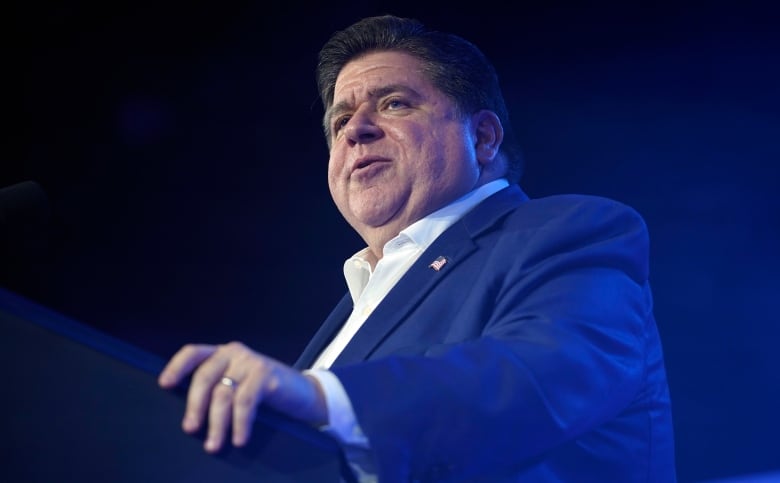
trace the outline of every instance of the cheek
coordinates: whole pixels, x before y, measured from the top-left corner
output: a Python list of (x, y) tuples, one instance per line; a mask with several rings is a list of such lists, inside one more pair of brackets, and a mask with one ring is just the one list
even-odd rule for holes
[(392, 138), (401, 153), (402, 167), (408, 169), (421, 173), (431, 168), (430, 163), (434, 156), (441, 155), (440, 147), (436, 132), (419, 126), (412, 126), (414, 127), (393, 132)]
[(327, 181), (331, 194), (335, 195), (336, 188), (338, 184), (337, 168), (333, 161), (331, 160), (328, 165), (327, 170)]
[(473, 147), (469, 145), (468, 140), (461, 131), (438, 132), (434, 140), (434, 144), (428, 145), (428, 157), (431, 161), (425, 168), (428, 172), (428, 176), (433, 186), (431, 189), (448, 190), (455, 187), (459, 188), (464, 184), (473, 183), (480, 174)]
[(330, 151), (327, 167), (328, 182), (331, 183), (335, 182), (343, 171), (344, 163), (345, 156), (340, 153), (338, 149), (334, 149)]
[(328, 162), (327, 171), (327, 181), (330, 194), (334, 201), (338, 204), (345, 197), (344, 193), (346, 189), (346, 182), (343, 175), (344, 164), (338, 156), (331, 156)]
[(417, 155), (419, 160), (425, 160), (418, 167), (419, 170), (428, 172), (432, 176), (448, 176), (448, 166), (454, 158), (458, 156), (458, 150), (453, 144), (454, 139), (445, 132), (433, 131), (428, 133), (417, 141), (416, 147)]

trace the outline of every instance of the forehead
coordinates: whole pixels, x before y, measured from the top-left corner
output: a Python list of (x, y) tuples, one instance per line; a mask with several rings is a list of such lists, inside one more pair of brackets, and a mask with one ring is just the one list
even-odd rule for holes
[(418, 90), (434, 89), (433, 85), (428, 79), (423, 71), (423, 63), (417, 58), (409, 54), (393, 51), (370, 52), (348, 62), (339, 73), (334, 88), (334, 101), (353, 99), (373, 89), (387, 85), (405, 85)]

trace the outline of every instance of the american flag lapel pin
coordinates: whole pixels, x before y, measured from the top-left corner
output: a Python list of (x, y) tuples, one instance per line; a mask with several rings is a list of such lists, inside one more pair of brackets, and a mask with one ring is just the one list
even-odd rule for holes
[(443, 256), (438, 256), (428, 267), (438, 272), (439, 271), (441, 270), (443, 266), (447, 263), (447, 258)]

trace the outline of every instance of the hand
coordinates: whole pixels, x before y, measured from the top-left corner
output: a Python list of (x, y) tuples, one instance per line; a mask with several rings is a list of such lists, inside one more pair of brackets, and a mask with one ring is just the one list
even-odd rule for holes
[[(182, 427), (186, 433), (197, 432), (208, 418), (208, 430), (204, 446), (207, 451), (213, 453), (220, 450), (232, 425), (232, 445), (243, 446), (249, 441), (257, 407), (261, 403), (294, 418), (317, 426), (327, 424), (327, 409), (322, 389), (316, 380), (273, 359), (255, 352), (237, 341), (222, 346), (187, 344), (173, 356), (160, 374), (158, 381), (163, 388), (173, 388), (194, 370), (190, 385)], [(235, 381), (233, 386), (222, 383), (224, 377), (226, 382)]]

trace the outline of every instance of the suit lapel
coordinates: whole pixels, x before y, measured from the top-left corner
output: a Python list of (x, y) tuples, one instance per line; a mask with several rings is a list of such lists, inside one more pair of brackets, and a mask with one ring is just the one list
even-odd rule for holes
[(350, 315), (353, 305), (351, 297), (348, 292), (341, 300), (326, 319), (317, 331), (293, 366), (294, 367), (301, 370), (309, 368), (329, 342), (332, 340)]
[[(423, 253), (385, 297), (365, 322), (339, 356), (334, 365), (361, 361), (367, 358), (374, 349), (407, 315), (432, 288), (451, 272), (453, 268), (476, 247), (468, 237), (464, 239), (462, 230), (459, 234), (460, 243), (435, 243)], [(428, 267), (439, 256), (445, 257), (447, 261), (438, 271)]]
[[(419, 258), (391, 290), (366, 321), (336, 360), (334, 365), (358, 362), (366, 359), (387, 336), (427, 294), (463, 260), (478, 248), (473, 240), (478, 234), (494, 225), (501, 217), (527, 198), (515, 184), (490, 197), (481, 203), (443, 233), (437, 239)], [(429, 266), (440, 257), (446, 258), (446, 263), (437, 270)]]

